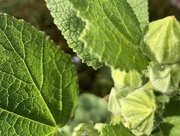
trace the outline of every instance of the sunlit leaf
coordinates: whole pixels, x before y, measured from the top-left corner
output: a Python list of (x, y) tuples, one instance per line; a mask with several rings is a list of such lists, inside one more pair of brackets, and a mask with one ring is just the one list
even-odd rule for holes
[(134, 12), (135, 12), (136, 16), (140, 23), (141, 30), (143, 31), (146, 26), (148, 25), (149, 21), (148, 5), (148, 0), (127, 0), (127, 1), (131, 6), (132, 7)]
[(52, 136), (58, 134), (58, 128), (64, 126), (68, 121), (72, 115), (77, 104), (77, 96), (78, 90), (76, 73), (73, 65), (71, 61), (71, 57), (60, 50), (60, 48), (53, 43), (44, 33), (38, 31), (22, 20), (18, 20), (5, 14), (1, 14), (0, 17), (0, 88), (0, 135), (5, 136), (27, 136), (31, 135), (36, 136)]

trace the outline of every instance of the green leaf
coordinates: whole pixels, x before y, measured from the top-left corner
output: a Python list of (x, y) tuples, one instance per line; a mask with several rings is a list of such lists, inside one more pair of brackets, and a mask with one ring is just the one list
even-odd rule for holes
[(58, 128), (66, 124), (72, 115), (77, 104), (77, 92), (78, 94), (77, 77), (70, 56), (61, 51), (59, 47), (54, 44), (43, 32), (39, 32), (28, 24), (21, 20), (18, 20), (5, 14), (1, 14), (0, 17), (0, 88), (0, 135), (7, 136), (14, 136), (23, 135), (30, 136), (28, 135), (39, 136), (56, 135), (58, 132)]
[(141, 30), (143, 31), (146, 26), (148, 25), (149, 21), (148, 6), (148, 0), (127, 0), (127, 1), (131, 6), (132, 7), (134, 12), (140, 23)]
[(127, 128), (121, 123), (120, 124), (112, 125), (113, 124), (109, 125), (105, 125), (105, 127), (103, 127), (102, 132), (102, 136), (134, 136), (131, 131)]
[(91, 53), (97, 56), (101, 62), (105, 62), (106, 64), (111, 66), (115, 68), (119, 68), (127, 70), (136, 69), (140, 71), (143, 69), (145, 69), (148, 64), (148, 60), (142, 53), (138, 46), (139, 46), (142, 34), (139, 23), (132, 9), (126, 0), (98, 0), (100, 1), (94, 0), (89, 1), (87, 0), (69, 0), (78, 13), (78, 14), (86, 24), (84, 31), (80, 38), (85, 44), (85, 46), (89, 49)]
[(164, 115), (163, 122), (160, 126), (164, 135), (171, 136), (176, 136), (180, 135), (180, 108), (179, 109), (180, 103), (180, 96), (179, 96), (176, 98), (171, 99), (170, 103), (166, 104), (165, 111)]
[(76, 52), (83, 62), (87, 63), (89, 66), (93, 66), (96, 69), (100, 67), (102, 65), (95, 56), (91, 55), (88, 50), (84, 48), (84, 44), (78, 39), (82, 32), (85, 26), (85, 24), (81, 19), (77, 17), (76, 13), (77, 12), (72, 9), (71, 5), (68, 0), (45, 0), (50, 11), (54, 19), (54, 21), (57, 26), (61, 31), (70, 47), (72, 48), (74, 52)]

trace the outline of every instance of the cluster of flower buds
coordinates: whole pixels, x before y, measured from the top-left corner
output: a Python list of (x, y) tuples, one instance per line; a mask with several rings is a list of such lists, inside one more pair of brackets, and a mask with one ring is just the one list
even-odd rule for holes
[[(142, 51), (151, 61), (149, 64), (147, 71), (145, 71), (143, 76), (134, 70), (130, 71), (122, 71), (118, 69), (111, 69), (112, 77), (114, 82), (114, 86), (111, 91), (108, 108), (113, 114), (116, 118), (119, 114), (120, 121), (133, 132), (136, 136), (147, 135), (151, 135), (153, 130), (157, 128), (162, 121), (163, 108), (165, 103), (167, 101), (167, 97), (176, 95), (176, 94), (180, 93), (180, 44), (180, 23), (172, 16), (159, 20), (155, 21), (149, 24), (146, 28), (144, 32), (144, 37), (140, 46)], [(143, 81), (142, 77), (146, 77), (147, 81)], [(156, 96), (156, 91), (160, 92)], [(117, 123), (117, 120), (114, 121)]]
[(159, 91), (164, 94), (170, 95), (174, 95), (174, 93), (179, 93), (180, 75), (180, 45), (180, 24), (176, 19), (174, 16), (170, 16), (163, 19), (155, 21), (149, 24), (147, 28), (145, 30), (144, 38), (142, 42), (141, 48), (144, 54), (149, 57), (152, 61), (151, 65), (149, 67), (149, 77), (152, 84), (155, 87), (156, 91)]

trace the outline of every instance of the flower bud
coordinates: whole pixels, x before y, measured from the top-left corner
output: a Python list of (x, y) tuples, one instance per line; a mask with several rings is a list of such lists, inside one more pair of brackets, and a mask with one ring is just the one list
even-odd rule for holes
[(179, 93), (180, 75), (180, 65), (178, 64), (173, 64), (169, 65), (154, 65), (149, 67), (149, 77), (152, 84), (156, 89), (158, 91), (162, 92), (164, 94), (171, 95)]
[(122, 71), (118, 69), (113, 69), (112, 67), (111, 72), (114, 83), (114, 85), (118, 90), (122, 89), (127, 90), (134, 90), (140, 87), (142, 84), (141, 73), (140, 75), (137, 71), (133, 70), (126, 72), (127, 71)]
[(157, 127), (162, 120), (162, 112), (161, 105), (156, 101), (156, 97), (154, 94), (153, 90), (144, 90), (138, 89), (131, 93), (126, 97), (121, 99), (120, 103), (121, 105), (121, 107), (122, 115), (125, 121), (124, 124), (127, 127), (137, 136), (146, 135), (150, 135), (153, 130)]
[(152, 22), (151, 22), (145, 30), (144, 33), (144, 38), (141, 45), (141, 48), (144, 54), (150, 58), (153, 61), (160, 64), (164, 64), (175, 63), (179, 61), (180, 61), (180, 23), (176, 20), (174, 16), (170, 16), (163, 19)]

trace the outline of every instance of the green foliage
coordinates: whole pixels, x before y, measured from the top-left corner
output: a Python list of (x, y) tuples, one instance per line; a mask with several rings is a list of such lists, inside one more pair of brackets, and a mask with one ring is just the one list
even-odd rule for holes
[(129, 3), (133, 10), (136, 15), (137, 18), (140, 23), (140, 27), (142, 31), (143, 31), (146, 26), (147, 26), (149, 22), (149, 18), (148, 13), (149, 15), (148, 10), (148, 1), (146, 0), (127, 0), (128, 4)]
[[(113, 1), (99, 2), (95, 1), (91, 2), (85, 1), (70, 1), (77, 10), (73, 10), (69, 2), (67, 1), (62, 1), (58, 2), (50, 0), (46, 0), (49, 8), (51, 12), (55, 19), (55, 23), (57, 24), (64, 34), (66, 39), (72, 42), (76, 46), (80, 47), (76, 40), (80, 37), (81, 44), (83, 41), (85, 50), (82, 51), (88, 51), (87, 57), (87, 61), (91, 61), (91, 55), (96, 56), (96, 61), (100, 61), (116, 68), (119, 67), (126, 70), (135, 69), (140, 70), (145, 69), (148, 64), (148, 59), (143, 55), (138, 47), (140, 43), (141, 35), (142, 34), (138, 20), (132, 10), (130, 6), (125, 0), (121, 1)], [(96, 63), (92, 64), (95, 68), (97, 67)], [(78, 13), (79, 17), (78, 19), (76, 13)], [(79, 51), (76, 51), (80, 57)], [(104, 40), (98, 40), (102, 38)], [(76, 39), (75, 41), (71, 39)], [(80, 53), (82, 52), (81, 48)], [(59, 11), (55, 9), (61, 10)], [(117, 20), (119, 21), (117, 24)], [(64, 32), (66, 29), (66, 33)]]
[(80, 36), (80, 40), (84, 42), (86, 48), (90, 49), (90, 53), (95, 55), (102, 62), (115, 68), (119, 68), (127, 70), (135, 69), (139, 71), (146, 68), (148, 64), (148, 59), (143, 55), (138, 47), (140, 43), (141, 37), (142, 31), (141, 33), (140, 25), (132, 9), (126, 0), (120, 0), (97, 1), (95, 0), (90, 2), (87, 0), (83, 1), (79, 0), (79, 1), (70, 0), (76, 10), (78, 14), (86, 24), (85, 28), (82, 35)]
[(77, 12), (73, 10), (69, 1), (67, 0), (56, 0), (58, 1), (50, 0), (45, 0), (47, 3), (48, 8), (49, 8), (54, 19), (55, 24), (56, 24), (61, 31), (65, 38), (66, 38), (67, 42), (71, 48), (75, 51), (82, 60), (84, 62), (91, 66), (92, 66), (96, 69), (100, 67), (102, 65), (95, 56), (90, 54), (88, 50), (84, 47), (84, 43), (83, 42), (79, 40), (79, 36), (80, 36), (82, 32), (85, 27), (85, 23), (80, 19), (82, 18), (77, 17), (76, 13)]
[[(180, 49), (180, 24), (173, 16), (169, 17), (149, 23), (148, 16), (148, 0), (45, 0), (57, 26), (61, 31), (70, 46), (80, 57), (83, 61), (96, 69), (100, 67), (104, 64), (110, 67), (114, 85), (111, 90), (109, 98), (108, 108), (112, 113), (112, 117), (109, 122), (106, 120), (108, 115), (106, 101), (92, 96), (86, 95), (79, 98), (80, 102), (72, 120), (71, 118), (77, 105), (78, 93), (78, 89), (76, 73), (71, 61), (71, 57), (63, 52), (43, 33), (38, 31), (22, 20), (18, 20), (5, 14), (0, 14), (0, 121), (0, 135), (7, 136), (18, 135), (22, 136), (27, 135), (40, 136), (71, 135), (72, 129), (75, 127), (72, 135), (105, 136), (134, 136), (164, 136), (162, 135), (173, 136), (180, 135), (179, 130), (180, 112), (178, 108), (180, 101), (180, 57), (179, 53)], [(102, 121), (104, 124), (98, 123)]]
[(161, 128), (164, 135), (172, 136), (176, 136), (180, 135), (180, 123), (179, 125), (180, 119), (180, 108), (177, 107), (180, 105), (180, 96), (172, 99), (171, 100), (167, 105), (166, 103), (166, 107), (164, 115), (164, 122), (160, 125), (160, 129)]
[(17, 20), (5, 14), (1, 14), (0, 17), (0, 58), (0, 74), (1, 78), (0, 83), (0, 134), (4, 136), (27, 135), (41, 136), (50, 135), (56, 135), (58, 132), (58, 128), (64, 126), (68, 121), (72, 115), (77, 104), (77, 98), (78, 90), (76, 73), (70, 57), (60, 50), (52, 41), (47, 38), (43, 32), (39, 32), (28, 24), (21, 20)]

